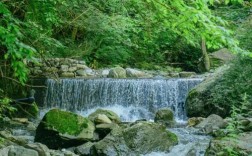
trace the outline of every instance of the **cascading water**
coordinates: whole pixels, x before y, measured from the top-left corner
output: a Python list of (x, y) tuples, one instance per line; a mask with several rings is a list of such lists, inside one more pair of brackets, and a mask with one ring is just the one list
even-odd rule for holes
[(189, 90), (202, 81), (202, 79), (114, 79), (102, 78), (100, 79), (61, 79), (58, 81), (51, 79), (47, 79), (47, 89), (44, 106), (49, 109), (49, 108), (56, 107), (86, 114), (96, 108), (104, 108), (111, 109), (121, 116), (124, 121), (132, 121), (139, 118), (152, 119), (155, 111), (161, 108), (167, 107), (171, 108), (174, 112), (176, 119), (181, 120), (186, 119), (186, 114), (184, 108), (184, 104), (186, 96)]

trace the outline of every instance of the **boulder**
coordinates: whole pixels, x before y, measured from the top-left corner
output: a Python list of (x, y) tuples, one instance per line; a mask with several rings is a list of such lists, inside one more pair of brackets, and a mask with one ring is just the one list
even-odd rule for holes
[(230, 155), (231, 152), (233, 154), (231, 155), (247, 156), (252, 154), (252, 132), (248, 132), (246, 133), (242, 133), (238, 135), (234, 138), (230, 138), (226, 137), (219, 139), (221, 138), (211, 140), (210, 144), (207, 150), (205, 155), (208, 156), (214, 156), (218, 155), (221, 156), (225, 156)]
[(211, 68), (216, 68), (221, 66), (225, 64), (226, 63), (227, 63), (235, 58), (235, 55), (231, 53), (228, 49), (224, 48), (222, 49), (221, 49), (212, 53), (209, 54), (209, 56)]
[(110, 78), (126, 78), (126, 70), (124, 68), (120, 67), (117, 67), (110, 69), (108, 76)]
[(81, 116), (70, 112), (64, 111), (57, 109), (53, 109), (48, 112), (47, 112), (38, 126), (36, 130), (35, 141), (46, 145), (50, 148), (54, 149), (61, 148), (65, 148), (74, 146), (82, 144), (88, 141), (93, 140), (94, 136), (94, 132), (95, 128), (93, 123), (87, 118), (85, 118)]
[(95, 112), (91, 113), (88, 117), (90, 120), (94, 122), (94, 120), (98, 117), (99, 113), (101, 116), (102, 114), (107, 116), (112, 122), (116, 123), (120, 123), (121, 121), (119, 116), (115, 113), (113, 111), (101, 109), (97, 109)]
[(134, 69), (130, 68), (126, 68), (126, 73), (127, 77), (136, 78), (140, 78), (145, 77), (148, 75), (146, 73), (139, 70)]
[(167, 126), (171, 126), (174, 125), (175, 121), (174, 119), (174, 115), (172, 110), (168, 108), (165, 108), (158, 110), (155, 115), (154, 121), (160, 123), (161, 123)]
[(208, 77), (201, 83), (191, 90), (186, 98), (185, 107), (187, 114), (188, 117), (206, 117), (210, 115), (211, 114), (224, 115), (228, 113), (229, 112), (226, 112), (221, 108), (216, 107), (212, 106), (206, 105), (206, 96), (211, 88), (215, 85), (216, 81), (217, 83), (218, 81), (229, 68), (229, 66), (224, 66), (216, 70), (216, 72)]
[(216, 131), (221, 128), (224, 128), (226, 126), (226, 122), (222, 119), (223, 118), (217, 115), (213, 114), (209, 116), (197, 125), (195, 127), (200, 129), (203, 132), (207, 134), (211, 134), (215, 131)]
[(115, 155), (138, 155), (145, 154), (157, 151), (160, 152), (166, 152), (170, 150), (170, 148), (178, 143), (178, 140), (176, 135), (166, 130), (166, 127), (162, 125), (152, 122), (142, 121), (138, 122), (124, 126), (124, 128), (118, 126), (112, 129), (112, 130), (105, 138), (98, 142), (94, 144), (93, 148), (91, 153), (95, 155), (102, 155), (106, 156)]
[[(219, 67), (223, 66), (223, 65), (228, 63), (232, 61), (231, 60), (235, 59), (235, 55), (231, 53), (228, 49), (224, 48), (222, 49), (221, 49), (212, 53), (208, 54), (209, 59), (210, 63), (210, 69), (215, 69)], [(198, 70), (202, 72), (205, 72), (204, 63), (203, 58), (201, 58), (198, 65)]]
[(121, 156), (136, 155), (132, 153), (132, 151), (127, 145), (124, 139), (123, 132), (123, 128), (122, 128), (118, 126), (112, 130), (105, 138), (98, 142), (94, 144), (94, 145), (90, 153), (90, 155), (95, 155), (110, 156), (123, 155)]
[(123, 130), (123, 133), (124, 139), (128, 147), (133, 151), (138, 154), (145, 154), (153, 152), (168, 152), (172, 146), (178, 144), (178, 140), (177, 136), (173, 133), (167, 130), (165, 126), (155, 123), (144, 121), (143, 122), (139, 122)]

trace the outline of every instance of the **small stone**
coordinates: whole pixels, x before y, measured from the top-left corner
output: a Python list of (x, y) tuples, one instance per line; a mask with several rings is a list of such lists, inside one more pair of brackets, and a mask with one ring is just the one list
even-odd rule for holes
[(62, 72), (60, 76), (63, 77), (75, 77), (75, 74), (71, 72), (63, 72), (63, 74)]
[(86, 74), (85, 70), (80, 70), (82, 69), (76, 71), (77, 76), (87, 76), (87, 72)]
[(77, 64), (77, 68), (80, 69), (87, 69), (88, 67), (86, 65), (82, 64)]
[(16, 121), (24, 124), (28, 124), (29, 122), (28, 123), (28, 118), (12, 118), (13, 121)]
[(70, 72), (73, 72), (77, 70), (77, 67), (71, 67), (67, 70)]
[(69, 66), (67, 65), (61, 65), (60, 70), (63, 72), (67, 72), (69, 68)]
[(95, 123), (98, 124), (104, 123), (109, 124), (113, 122), (104, 114), (98, 114), (96, 118), (94, 120)]
[(179, 75), (182, 79), (183, 78), (191, 77), (197, 74), (194, 72), (180, 72)]

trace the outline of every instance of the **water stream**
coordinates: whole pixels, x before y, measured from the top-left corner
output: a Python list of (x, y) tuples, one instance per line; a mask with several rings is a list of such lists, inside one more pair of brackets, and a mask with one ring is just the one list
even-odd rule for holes
[[(51, 79), (47, 79), (47, 90), (44, 102), (44, 109), (48, 110), (55, 107), (76, 112), (84, 116), (87, 116), (98, 108), (101, 108), (111, 110), (115, 112), (121, 117), (122, 121), (127, 121), (132, 122), (141, 119), (153, 120), (156, 111), (161, 108), (167, 107), (173, 110), (177, 122), (183, 125), (187, 119), (184, 107), (185, 99), (190, 89), (191, 89), (202, 81), (202, 79), (107, 79), (103, 78), (101, 79), (61, 79), (58, 81)], [(186, 128), (185, 125), (174, 128), (168, 129), (175, 133), (179, 138), (179, 144), (172, 149), (169, 153), (164, 153), (156, 152), (148, 154), (148, 156), (189, 156), (187, 155), (203, 156), (210, 140), (209, 136), (198, 135), (193, 128)]]

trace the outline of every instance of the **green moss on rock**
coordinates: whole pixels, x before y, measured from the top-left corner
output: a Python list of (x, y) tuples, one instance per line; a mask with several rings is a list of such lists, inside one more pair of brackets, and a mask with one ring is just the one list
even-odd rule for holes
[(92, 141), (94, 137), (94, 132), (95, 128), (93, 123), (87, 118), (85, 118), (81, 116), (70, 112), (64, 111), (58, 109), (54, 109), (47, 112), (36, 130), (35, 140), (36, 142), (40, 142), (46, 145), (50, 148), (56, 149), (59, 148), (65, 148), (74, 146), (82, 144), (88, 141)]
[(83, 128), (88, 128), (88, 122), (90, 122), (89, 120), (80, 116), (76, 114), (70, 113), (72, 112), (67, 112), (56, 109), (52, 110), (45, 116), (45, 118), (48, 128), (57, 130), (59, 132), (63, 134), (66, 133), (72, 135), (76, 135), (80, 133)]

